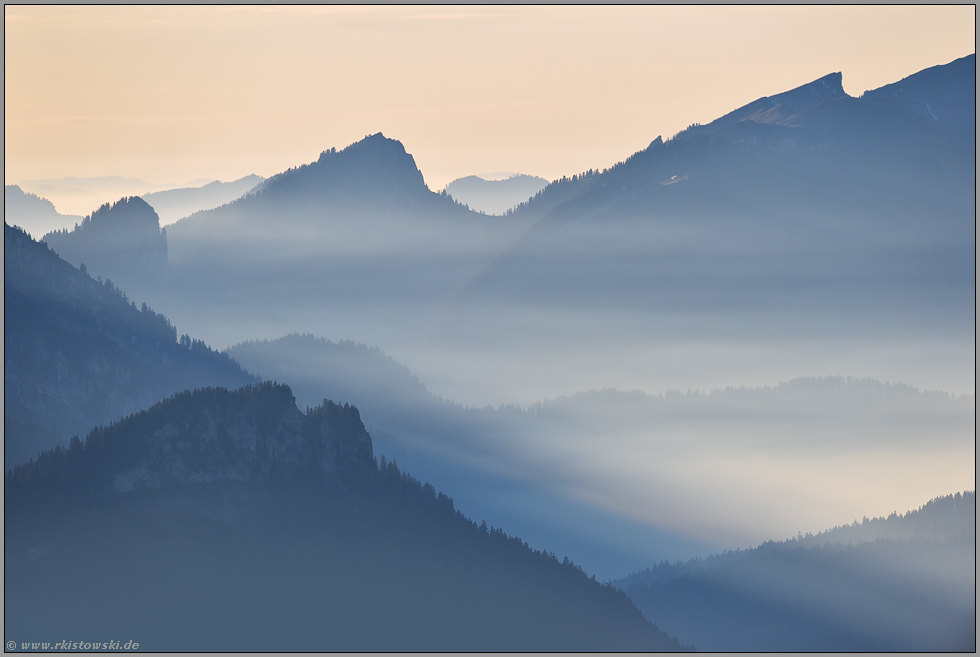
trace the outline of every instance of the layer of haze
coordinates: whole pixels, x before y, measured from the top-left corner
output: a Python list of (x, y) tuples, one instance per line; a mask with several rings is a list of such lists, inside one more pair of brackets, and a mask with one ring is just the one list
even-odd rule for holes
[[(861, 515), (905, 511), (930, 498), (968, 487), (975, 475), (971, 400), (936, 399), (935, 415), (896, 396), (882, 409), (864, 403), (875, 389), (851, 391), (865, 414), (839, 412), (835, 390), (794, 402), (759, 391), (759, 409), (741, 404), (740, 395), (656, 397), (669, 390), (774, 385), (806, 376), (869, 377), (919, 388), (974, 395), (973, 253), (945, 249), (948, 266), (921, 277), (902, 257), (903, 233), (871, 230), (895, 218), (885, 212), (856, 225), (873, 262), (847, 254), (829, 274), (815, 266), (834, 261), (785, 258), (800, 251), (807, 233), (769, 231), (767, 220), (748, 212), (721, 232), (717, 213), (687, 229), (684, 215), (666, 214), (648, 231), (643, 211), (547, 232), (539, 269), (499, 268), (470, 297), (463, 294), (474, 279), (528, 226), (466, 215), (450, 201), (423, 195), (416, 163), (430, 190), (479, 171), (518, 171), (550, 179), (612, 165), (693, 123), (842, 70), (844, 89), (853, 96), (974, 51), (974, 7), (5, 8), (5, 180), (14, 183), (118, 175), (155, 183), (198, 179), (233, 181), (252, 173), (267, 176), (316, 160), (324, 149), (340, 149), (376, 132), (387, 178), (411, 191), (391, 198), (422, 199), (434, 212), (364, 210), (379, 198), (360, 189), (355, 222), (348, 207), (322, 204), (316, 169), (282, 179), (279, 193), (167, 227), (171, 294), (147, 299), (183, 332), (219, 348), (296, 332), (377, 345), (458, 408), (414, 389), (382, 399), (369, 380), (360, 399), (347, 375), (331, 390), (315, 376), (340, 375), (315, 363), (310, 351), (298, 350), (294, 367), (277, 352), (267, 359), (281, 370), (245, 362), (247, 369), (292, 384), (303, 404), (326, 396), (360, 407), (380, 451), (454, 496), (466, 514), (506, 528), (540, 547), (567, 553), (605, 578), (704, 548), (745, 546), (798, 531), (817, 531)], [(807, 214), (822, 240), (849, 236), (847, 216)], [(869, 198), (890, 199), (892, 214), (921, 225), (885, 188), (890, 177), (874, 169)], [(542, 405), (510, 411), (479, 408), (491, 404)], [(850, 288), (866, 268), (882, 278)], [(751, 242), (765, 227), (771, 254)], [(941, 231), (932, 231), (939, 245), (961, 244)], [(772, 270), (735, 266), (756, 257)], [(963, 205), (972, 245), (972, 201)], [(673, 249), (649, 258), (662, 238)], [(270, 222), (285, 207), (290, 226)], [(324, 167), (347, 156), (323, 154)]]
[[(404, 143), (435, 190), (454, 179), (482, 171), (519, 171), (551, 179), (591, 168), (610, 166), (659, 135), (670, 136), (691, 123), (708, 121), (754, 99), (836, 71), (844, 71), (844, 87), (852, 96), (974, 50), (974, 6), (916, 7), (73, 7), (6, 7), (5, 12), (5, 183), (52, 178), (121, 175), (157, 182), (198, 178), (233, 180), (252, 173), (267, 176), (312, 159), (326, 147), (341, 147), (380, 130)], [(95, 208), (62, 208), (58, 211), (86, 214)]]

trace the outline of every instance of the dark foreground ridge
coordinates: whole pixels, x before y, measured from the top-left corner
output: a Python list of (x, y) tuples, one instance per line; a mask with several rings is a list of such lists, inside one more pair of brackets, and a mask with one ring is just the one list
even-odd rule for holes
[(63, 447), (58, 447), (5, 474), (5, 622), (8, 634), (26, 637), (98, 636), (135, 639), (147, 650), (489, 651), (506, 650), (566, 651), (683, 650), (682, 646), (644, 619), (624, 593), (587, 577), (579, 568), (494, 529), (477, 525), (455, 510), (451, 499), (400, 471), (394, 463), (376, 462), (357, 409), (328, 402), (302, 413), (287, 386), (265, 383), (232, 391), (214, 388), (185, 392)]

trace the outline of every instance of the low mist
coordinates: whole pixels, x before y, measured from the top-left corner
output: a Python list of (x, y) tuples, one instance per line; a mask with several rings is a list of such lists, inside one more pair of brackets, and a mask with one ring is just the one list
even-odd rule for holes
[[(376, 441), (377, 450), (427, 479), (446, 483), (465, 512), (559, 547), (590, 570), (608, 576), (676, 555), (682, 545), (700, 555), (719, 546), (753, 546), (770, 539), (817, 531), (872, 513), (885, 514), (915, 505), (952, 487), (968, 488), (972, 479), (974, 397), (919, 390), (907, 385), (835, 377), (795, 379), (775, 386), (650, 394), (606, 389), (550, 399), (527, 406), (469, 407), (432, 395), (423, 381), (381, 351), (351, 342), (334, 343), (305, 335), (274, 341), (239, 344), (228, 352), (250, 372), (292, 385), (301, 406), (318, 404), (325, 397), (356, 404)], [(621, 546), (616, 551), (601, 547), (605, 542)], [(601, 516), (604, 533), (593, 530)]]

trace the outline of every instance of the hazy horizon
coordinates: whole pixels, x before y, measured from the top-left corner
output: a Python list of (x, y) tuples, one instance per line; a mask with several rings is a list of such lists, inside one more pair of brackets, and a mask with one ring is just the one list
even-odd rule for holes
[[(484, 585), (501, 579), (482, 567), (508, 552), (507, 576), (555, 595), (547, 571), (601, 597), (648, 632), (661, 616), (702, 647), (823, 646), (821, 636), (855, 649), (946, 645), (931, 618), (947, 618), (949, 646), (969, 645), (972, 536), (965, 530), (976, 481), (976, 208), (975, 5), (939, 6), (6, 6), (5, 11), (5, 449), (7, 500), (27, 532), (8, 523), (20, 591), (46, 573), (122, 573), (109, 557), (89, 571), (72, 565), (72, 544), (89, 538), (98, 555), (104, 534), (78, 524), (47, 557), (56, 515), (81, 504), (111, 531), (128, 512), (142, 519), (130, 539), (136, 553), (173, 552), (168, 568), (132, 566), (152, 591), (209, 564), (224, 540), (243, 549), (214, 594), (215, 644), (244, 596), (225, 595), (255, 572), (255, 591), (269, 591), (263, 549), (282, 555), (289, 577), (345, 571), (347, 556), (325, 565), (322, 537), (373, 573), (370, 553), (401, 563), (365, 599), (386, 600), (420, 554), (436, 574), (451, 555)], [(769, 543), (927, 504), (919, 514), (827, 534), (862, 536), (862, 547)], [(460, 578), (419, 575), (418, 592), (469, 618)], [(20, 626), (45, 626), (49, 592), (25, 594)], [(305, 517), (324, 520), (317, 534), (265, 532), (262, 527)], [(323, 648), (320, 625), (293, 618), (311, 644)], [(411, 604), (395, 603), (389, 616), (415, 628)], [(201, 531), (200, 556), (171, 548)], [(600, 585), (634, 572), (633, 593)], [(682, 597), (707, 614), (668, 613)], [(420, 629), (415, 646), (452, 635)], [(402, 548), (401, 530), (419, 538), (417, 554)], [(197, 631), (176, 621), (173, 646)], [(351, 622), (378, 623), (371, 605)], [(373, 517), (378, 532), (346, 531)], [(704, 620), (714, 615), (732, 620), (734, 631)], [(900, 532), (877, 542), (882, 525)]]
[[(158, 183), (200, 179), (231, 181), (253, 173), (266, 177), (312, 160), (324, 149), (341, 148), (377, 131), (402, 141), (415, 157), (430, 189), (439, 190), (454, 179), (487, 171), (516, 171), (549, 179), (613, 165), (660, 135), (667, 138), (695, 122), (705, 122), (752, 101), (841, 70), (845, 89), (852, 97), (930, 66), (944, 64), (974, 51), (974, 7), (295, 7), (41, 7), (5, 6), (5, 185), (30, 180), (121, 175)], [(64, 214), (86, 214), (96, 208), (68, 210), (57, 207)], [(243, 91), (269, 86), (259, 97)], [(175, 58), (170, 51), (173, 42), (183, 43)], [(360, 53), (355, 59), (342, 55), (344, 48)]]

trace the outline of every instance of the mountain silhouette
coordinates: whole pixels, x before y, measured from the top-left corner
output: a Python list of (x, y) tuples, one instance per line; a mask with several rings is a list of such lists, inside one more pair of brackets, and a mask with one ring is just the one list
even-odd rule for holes
[(143, 194), (141, 198), (153, 207), (163, 224), (168, 224), (199, 211), (216, 208), (242, 196), (264, 181), (263, 177), (252, 174), (231, 182), (214, 181), (199, 187), (187, 187), (154, 192)]
[[(108, 200), (140, 195), (173, 188), (177, 185), (170, 183), (153, 183), (140, 179), (113, 175), (92, 177), (67, 177), (56, 179), (25, 180), (19, 183), (24, 190), (48, 199), (63, 210), (69, 209), (74, 213), (89, 214), (92, 208), (98, 208)], [(188, 181), (187, 186), (209, 182), (208, 180)]]
[(355, 408), (326, 402), (300, 413), (288, 387), (267, 383), (231, 391), (215, 387), (181, 394), (48, 453), (5, 474), (5, 593), (19, 604), (6, 606), (5, 627), (22, 635), (74, 633), (139, 635), (141, 649), (466, 651), (509, 650), (683, 650), (682, 646), (644, 619), (623, 593), (587, 577), (578, 567), (460, 515), (450, 498), (400, 471), (395, 464), (374, 460), (370, 439)]
[(81, 216), (60, 214), (49, 200), (30, 193), (24, 192), (18, 185), (5, 185), (4, 206), (5, 222), (22, 228), (31, 233), (39, 235), (55, 230), (62, 229), (83, 220)]
[(4, 301), (5, 327), (4, 420), (5, 467), (16, 465), (51, 447), (148, 406), (182, 389), (213, 385), (240, 386), (255, 380), (228, 357), (210, 350), (204, 343), (184, 335), (179, 342), (175, 327), (144, 304), (139, 308), (108, 280), (97, 281), (60, 258), (43, 243), (36, 242), (22, 231), (5, 224)]
[(975, 586), (975, 491), (935, 498), (915, 511), (859, 522), (823, 532), (779, 542), (768, 542), (752, 550), (734, 551), (672, 564), (666, 562), (613, 583), (626, 591), (648, 617), (657, 617), (668, 631), (677, 631), (683, 640), (695, 638), (702, 649), (722, 651), (974, 651), (976, 629)]
[(156, 297), (165, 289), (168, 270), (168, 262), (166, 229), (161, 229), (156, 211), (139, 197), (126, 197), (112, 204), (106, 203), (69, 231), (65, 229), (49, 233), (42, 239), (66, 261), (77, 267), (84, 264), (93, 275), (113, 280), (141, 301)]
[[(401, 143), (376, 133), (339, 151), (335, 149), (324, 151), (315, 162), (290, 169), (266, 180), (247, 196), (219, 208), (182, 219), (171, 228), (174, 241), (208, 237), (229, 243), (249, 239), (252, 230), (281, 239), (302, 230), (324, 231), (342, 229), (343, 225), (352, 221), (368, 223), (380, 219), (416, 220), (457, 219), (472, 214), (458, 204), (428, 190), (414, 160)], [(370, 237), (370, 231), (364, 231), (362, 238)]]
[(870, 102), (896, 105), (913, 117), (917, 117), (920, 123), (937, 129), (950, 137), (954, 146), (958, 145), (971, 154), (975, 149), (975, 85), (968, 84), (969, 77), (975, 76), (975, 54), (954, 61), (950, 64), (928, 68), (894, 83), (864, 93), (861, 98)]
[(680, 133), (677, 137), (690, 138), (703, 135), (716, 134), (743, 121), (761, 124), (792, 125), (794, 118), (804, 111), (820, 103), (834, 100), (846, 96), (842, 86), (842, 74), (838, 72), (829, 74), (819, 79), (786, 92), (769, 97), (761, 98), (703, 126), (693, 126)]
[[(485, 305), (659, 314), (696, 313), (776, 314), (781, 323), (765, 322), (770, 329), (812, 323), (831, 316), (865, 317), (873, 324), (894, 326), (900, 316), (920, 327), (925, 322), (934, 327), (972, 322), (975, 167), (972, 151), (962, 146), (974, 140), (960, 117), (975, 115), (975, 56), (926, 70), (898, 84), (907, 98), (887, 86), (856, 99), (842, 92), (840, 74), (832, 74), (787, 92), (753, 102), (703, 126), (693, 126), (665, 142), (660, 139), (607, 171), (593, 171), (556, 181), (513, 212), (535, 224), (471, 283), (458, 301), (460, 309)], [(948, 121), (923, 120), (924, 108), (935, 103)], [(507, 333), (506, 324), (492, 330)]]
[[(664, 338), (690, 335), (692, 317), (708, 317), (694, 329), (710, 336), (814, 334), (843, 339), (887, 332), (914, 335), (972, 331), (975, 165), (966, 118), (975, 115), (975, 56), (922, 71), (902, 82), (902, 99), (889, 85), (854, 98), (845, 92), (838, 72), (781, 93), (755, 100), (704, 126), (694, 126), (666, 140), (660, 138), (611, 169), (588, 171), (553, 182), (503, 217), (482, 215), (427, 189), (413, 158), (400, 143), (377, 133), (343, 149), (325, 151), (316, 161), (275, 175), (244, 199), (184, 219), (168, 228), (172, 298), (155, 302), (171, 318), (224, 345), (294, 332), (312, 332), (382, 345), (447, 344), (488, 345), (527, 340), (530, 316), (547, 348), (556, 332), (594, 321), (641, 343), (652, 320), (664, 326)], [(936, 106), (940, 124), (923, 108)]]
[[(417, 333), (438, 319), (438, 312), (523, 229), (520, 221), (474, 213), (451, 198), (429, 191), (414, 160), (401, 143), (377, 133), (343, 149), (328, 149), (314, 162), (274, 175), (246, 196), (213, 210), (197, 213), (168, 227), (171, 296), (156, 303), (177, 321), (193, 322), (214, 308), (229, 308), (215, 322), (226, 322), (229, 316), (239, 316), (253, 326), (272, 317), (317, 314), (316, 322), (323, 325), (319, 313), (327, 312), (334, 322), (358, 321), (366, 303), (388, 317), (399, 316), (399, 331)], [(234, 336), (222, 335), (228, 344), (257, 337), (254, 330), (236, 332)], [(330, 298), (330, 311), (310, 300)], [(388, 323), (373, 321), (371, 325), (388, 331)], [(343, 332), (361, 338), (361, 331)]]
[(501, 215), (517, 205), (528, 200), (547, 185), (548, 181), (539, 177), (522, 174), (517, 174), (501, 180), (487, 180), (478, 176), (468, 176), (454, 180), (445, 187), (445, 193), (474, 210), (488, 214)]

